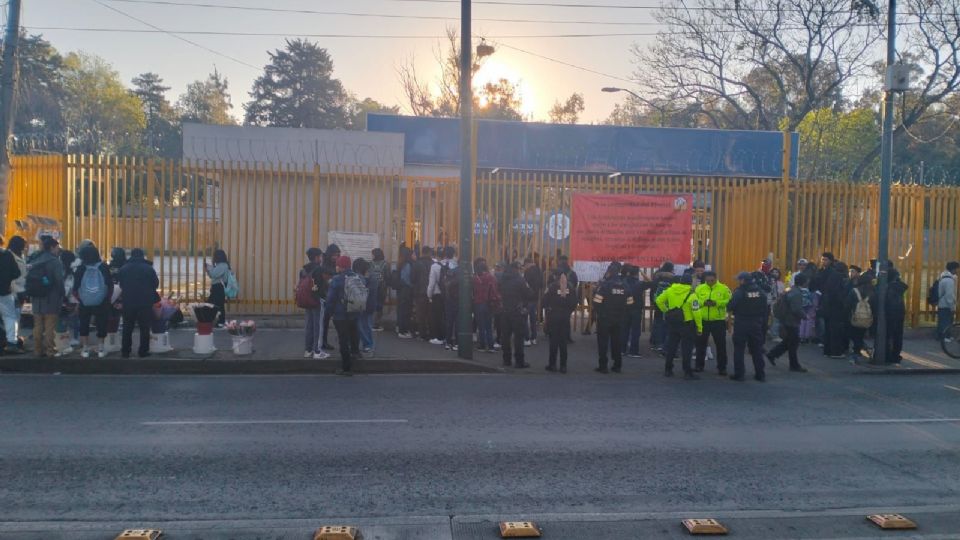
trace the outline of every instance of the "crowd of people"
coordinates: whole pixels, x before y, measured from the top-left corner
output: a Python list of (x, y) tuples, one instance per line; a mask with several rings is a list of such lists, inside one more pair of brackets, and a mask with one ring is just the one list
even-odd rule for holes
[[(588, 298), (582, 298), (578, 277), (565, 256), (558, 254), (555, 268), (547, 272), (539, 258), (498, 262), (492, 268), (484, 258), (474, 260), (472, 326), (477, 351), (501, 353), (503, 365), (521, 369), (530, 367), (524, 348), (537, 344), (540, 324), (549, 342), (545, 370), (567, 372), (573, 312), (589, 305), (590, 321), (597, 329), (599, 373), (622, 372), (624, 356), (638, 357), (646, 305), (654, 307), (649, 340), (652, 349), (665, 356), (664, 376), (672, 376), (678, 354), (685, 379), (696, 379), (712, 358), (719, 374), (739, 381), (746, 380), (745, 355), (750, 352), (755, 380), (765, 381), (765, 365), (786, 354), (791, 372), (805, 373), (797, 355), (801, 343), (816, 343), (829, 358), (854, 360), (868, 354), (867, 337), (874, 337), (881, 321), (887, 332), (886, 363), (897, 364), (901, 358), (907, 286), (893, 266), (889, 265), (885, 320), (877, 321), (876, 260), (868, 270), (839, 261), (828, 251), (816, 263), (803, 259), (786, 275), (765, 259), (755, 271), (738, 274), (736, 288), (727, 286), (699, 260), (680, 273), (667, 261), (649, 278), (637, 266), (613, 262)], [(396, 268), (383, 262), (383, 251), (375, 250), (373, 263), (341, 257), (338, 246), (332, 245), (325, 251), (309, 249), (297, 294), (299, 304), (307, 310), (305, 356), (328, 358), (328, 319), (333, 318), (339, 337), (343, 372), (349, 372), (352, 358), (373, 350), (372, 332), (382, 329), (379, 322), (389, 290), (397, 292), (397, 332), (399, 339), (416, 339), (456, 351), (460, 270), (456, 249), (421, 247), (417, 250), (401, 247)], [(945, 319), (952, 321), (956, 302), (955, 273), (960, 264), (952, 263), (938, 282)], [(732, 373), (728, 373), (727, 335), (733, 340)], [(353, 281), (358, 299), (347, 303)], [(770, 350), (765, 346), (770, 338), (780, 341)]]
[[(884, 321), (877, 320), (876, 260), (866, 269), (837, 260), (831, 252), (823, 253), (818, 263), (802, 259), (786, 275), (765, 259), (755, 271), (738, 274), (735, 288), (719, 281), (718, 276), (699, 260), (681, 272), (670, 261), (648, 276), (635, 265), (613, 262), (590, 294), (581, 296), (580, 282), (567, 257), (558, 252), (550, 271), (539, 257), (509, 258), (492, 266), (483, 258), (474, 260), (472, 326), (477, 351), (501, 354), (504, 367), (530, 368), (525, 351), (543, 334), (549, 339), (545, 369), (567, 373), (573, 312), (587, 308), (598, 338), (598, 373), (622, 372), (624, 357), (640, 357), (640, 343), (648, 304), (653, 312), (649, 333), (650, 348), (665, 357), (664, 376), (672, 376), (678, 355), (685, 379), (696, 379), (712, 359), (719, 375), (745, 381), (745, 354), (750, 352), (755, 380), (765, 381), (765, 364), (787, 355), (791, 372), (805, 372), (797, 357), (800, 344), (817, 343), (825, 356), (836, 359), (870, 356), (867, 339), (876, 337), (879, 323), (887, 329), (886, 363), (897, 364), (901, 360), (907, 286), (891, 263), (887, 269), (888, 285)], [(15, 235), (5, 247), (0, 236), (0, 345), (6, 354), (22, 354), (26, 346), (19, 334), (22, 305), (31, 302), (35, 353), (39, 356), (60, 356), (68, 353), (53, 344), (57, 331), (72, 330), (82, 357), (105, 356), (104, 339), (122, 325), (121, 356), (130, 357), (134, 330), (140, 328), (139, 357), (148, 356), (152, 307), (160, 301), (157, 274), (142, 249), (113, 248), (108, 263), (92, 241), (82, 241), (75, 253), (62, 249), (56, 238), (42, 237), (41, 249), (27, 257), (25, 239)], [(397, 265), (391, 266), (381, 249), (373, 249), (370, 259), (345, 257), (333, 243), (325, 250), (310, 247), (295, 290), (296, 304), (305, 311), (305, 357), (321, 360), (331, 356), (330, 326), (335, 327), (342, 373), (350, 374), (354, 359), (374, 352), (377, 332), (382, 331), (383, 311), (391, 291), (397, 296), (396, 329), (399, 339), (416, 339), (454, 351), (458, 348), (460, 268), (456, 248), (400, 247)], [(960, 263), (950, 262), (928, 292), (927, 302), (938, 310), (938, 339), (948, 338), (957, 307), (957, 275)], [(217, 250), (205, 268), (211, 284), (208, 301), (216, 307), (218, 326), (225, 324), (227, 300), (236, 296), (236, 280), (225, 251)], [(732, 373), (728, 373), (728, 334), (733, 340)], [(768, 339), (780, 341), (767, 351)]]
[[(105, 341), (109, 333), (121, 331), (120, 350), (122, 357), (128, 358), (132, 355), (134, 331), (139, 330), (138, 356), (142, 358), (150, 355), (151, 330), (155, 321), (155, 306), (161, 301), (158, 275), (142, 248), (132, 248), (128, 254), (124, 248), (116, 247), (111, 250), (109, 261), (104, 260), (99, 249), (92, 240), (83, 240), (74, 251), (63, 249), (58, 240), (50, 236), (41, 236), (39, 249), (28, 255), (26, 241), (21, 236), (13, 236), (6, 248), (0, 236), (0, 319), (3, 325), (0, 352), (11, 355), (25, 354), (27, 345), (20, 333), (24, 304), (30, 303), (29, 319), (33, 327), (33, 351), (37, 357), (62, 357), (72, 354), (74, 347), (78, 347), (81, 358), (108, 356)], [(225, 252), (217, 249), (206, 269), (211, 285), (208, 301), (216, 307), (221, 328), (225, 321), (227, 300), (236, 284)], [(66, 345), (57, 345), (57, 334), (67, 335)]]

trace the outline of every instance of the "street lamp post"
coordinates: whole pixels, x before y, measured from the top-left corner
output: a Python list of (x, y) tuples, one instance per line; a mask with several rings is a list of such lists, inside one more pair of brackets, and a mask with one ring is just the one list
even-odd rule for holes
[(460, 186), (460, 276), (458, 316), (457, 320), (458, 356), (464, 359), (472, 359), (473, 337), (471, 320), (472, 306), (473, 257), (472, 242), (473, 229), (472, 216), (472, 185), (473, 169), (472, 156), (473, 140), (472, 125), (473, 121), (472, 98), (472, 23), (471, 0), (461, 0), (461, 56), (460, 61), (461, 163)]

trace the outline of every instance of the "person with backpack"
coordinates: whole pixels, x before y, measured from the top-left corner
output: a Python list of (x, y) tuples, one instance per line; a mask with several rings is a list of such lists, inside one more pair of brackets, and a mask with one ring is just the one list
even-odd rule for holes
[(33, 334), (36, 354), (40, 357), (51, 356), (58, 356), (55, 345), (57, 323), (62, 309), (65, 295), (64, 280), (64, 268), (60, 258), (60, 243), (52, 237), (46, 237), (43, 242), (41, 251), (29, 265), (25, 284), (26, 294), (30, 297), (33, 311), (34, 325)]
[(0, 315), (4, 329), (2, 346), (0, 351), (5, 352), (8, 348), (13, 351), (17, 350), (17, 335), (19, 324), (19, 313), (17, 307), (16, 294), (13, 285), (21, 276), (21, 271), (14, 253), (4, 248), (4, 239), (0, 234)]
[(947, 263), (945, 271), (941, 273), (935, 285), (935, 292), (933, 288), (928, 296), (928, 303), (937, 307), (937, 340), (952, 340), (948, 333), (955, 320), (955, 315), (957, 308), (957, 275), (960, 270), (960, 262), (952, 261)]
[(656, 305), (662, 313), (667, 330), (665, 346), (665, 377), (672, 377), (674, 362), (678, 348), (680, 349), (682, 366), (685, 380), (696, 380), (700, 378), (693, 372), (692, 359), (697, 337), (703, 333), (702, 315), (700, 303), (692, 287), (693, 274), (685, 274), (680, 278), (680, 282), (672, 284), (656, 299)]
[(134, 247), (127, 262), (119, 272), (119, 284), (122, 292), (121, 300), (122, 306), (123, 328), (121, 340), (121, 357), (129, 358), (132, 350), (134, 329), (139, 327), (139, 336), (138, 357), (144, 358), (149, 356), (150, 336), (152, 322), (154, 318), (153, 307), (160, 299), (158, 292), (159, 280), (153, 265), (146, 260), (144, 250)]
[(352, 268), (354, 272), (363, 279), (364, 283), (368, 290), (366, 307), (357, 319), (360, 348), (359, 352), (366, 354), (373, 353), (375, 345), (373, 334), (372, 321), (376, 306), (377, 299), (379, 291), (379, 282), (370, 277), (369, 273), (370, 267), (370, 263), (361, 257), (353, 261)]
[(473, 278), (474, 283), (473, 290), (474, 316), (478, 332), (478, 351), (494, 353), (493, 314), (499, 312), (501, 305), (501, 301), (496, 280), (490, 272), (485, 259), (479, 257), (474, 263), (475, 274)]
[(414, 294), (413, 270), (416, 260), (412, 251), (407, 246), (402, 246), (399, 250), (397, 267), (394, 271), (393, 285), (397, 292), (397, 331), (399, 339), (412, 339)]
[(848, 322), (847, 335), (852, 344), (850, 355), (851, 362), (857, 360), (865, 350), (864, 340), (867, 332), (874, 324), (874, 314), (876, 310), (876, 297), (872, 277), (867, 274), (861, 274), (858, 267), (851, 266), (850, 270), (851, 282), (845, 305), (846, 318)]
[[(757, 283), (758, 279), (766, 279), (762, 274), (742, 272), (738, 275), (739, 287), (734, 291), (727, 306), (727, 310), (733, 317), (734, 371), (731, 380), (743, 382), (745, 378), (745, 369), (744, 360), (746, 349), (749, 348), (754, 367), (754, 379), (759, 382), (765, 382), (765, 371), (763, 346), (765, 342), (766, 324), (770, 311), (768, 293)], [(726, 375), (725, 370), (721, 370), (721, 375)]]
[(703, 315), (703, 332), (698, 338), (696, 343), (695, 372), (703, 372), (705, 368), (707, 349), (711, 336), (716, 350), (716, 364), (720, 376), (727, 376), (727, 306), (731, 299), (731, 292), (728, 286), (718, 281), (717, 272), (707, 271), (703, 275), (704, 282), (695, 289), (695, 293), (699, 301)]
[(390, 274), (390, 263), (385, 260), (385, 255), (382, 249), (375, 247), (372, 251), (372, 260), (370, 263), (369, 277), (372, 283), (375, 283), (377, 288), (377, 294), (375, 298), (375, 308), (372, 323), (372, 330), (378, 332), (383, 330), (382, 323), (382, 319), (385, 303), (388, 296), (389, 288), (387, 285)]
[(459, 289), (460, 273), (455, 248), (449, 246), (444, 249), (444, 257), (440, 264), (440, 275), (439, 280), (443, 305), (443, 316), (441, 324), (444, 346), (447, 350), (458, 350), (457, 324), (459, 312)]
[(537, 345), (537, 327), (539, 323), (539, 300), (544, 288), (544, 283), (543, 272), (539, 265), (535, 264), (532, 257), (527, 257), (524, 261), (524, 271), (523, 276), (529, 287), (534, 292), (535, 298), (528, 304), (528, 331), (525, 346)]
[(298, 282), (295, 292), (295, 300), (298, 307), (305, 310), (305, 347), (304, 358), (311, 358), (318, 360), (329, 358), (329, 354), (321, 348), (321, 337), (322, 323), (324, 316), (324, 306), (327, 290), (327, 281), (322, 269), (323, 251), (318, 248), (309, 248), (306, 253), (308, 261), (299, 272)]
[[(324, 258), (322, 267), (325, 280), (329, 283), (337, 273), (336, 264), (341, 254), (341, 250), (337, 244), (330, 243), (324, 253)], [(327, 308), (324, 313), (322, 325), (322, 340), (321, 349), (325, 351), (330, 351), (334, 349), (329, 343), (328, 337), (330, 324), (333, 314), (331, 310)]]
[(798, 352), (800, 341), (800, 327), (812, 306), (812, 293), (808, 290), (809, 275), (805, 273), (800, 273), (794, 276), (794, 286), (782, 296), (778, 300), (773, 309), (774, 315), (780, 322), (780, 336), (783, 340), (766, 354), (766, 358), (772, 365), (776, 365), (776, 359), (785, 353), (789, 355), (790, 371), (804, 373), (808, 371), (799, 364)]
[[(445, 308), (443, 290), (441, 279), (445, 267), (449, 266), (446, 258), (440, 260), (433, 258), (429, 268), (427, 290), (428, 306), (429, 312), (428, 316), (429, 322), (428, 329), (429, 343), (433, 345), (446, 345), (446, 340), (444, 320)], [(446, 249), (440, 255), (446, 257)]]
[(622, 265), (618, 262), (614, 262), (609, 265), (603, 280), (599, 283), (593, 298), (594, 311), (597, 317), (598, 367), (594, 370), (600, 373), (609, 373), (608, 366), (608, 351), (613, 360), (612, 372), (621, 374), (622, 366), (622, 346), (621, 325), (634, 301), (633, 293), (621, 276)]
[(217, 327), (221, 328), (225, 325), (226, 319), (227, 288), (232, 276), (231, 268), (225, 251), (219, 249), (214, 252), (212, 262), (206, 266), (207, 273), (211, 281), (210, 291), (207, 302), (215, 306), (218, 312), (217, 319)]
[(414, 305), (418, 337), (424, 341), (430, 342), (434, 337), (430, 296), (428, 292), (430, 283), (431, 270), (436, 261), (433, 257), (433, 249), (427, 245), (420, 248), (420, 254), (413, 269), (413, 285)]
[(353, 271), (351, 258), (345, 256), (341, 256), (337, 259), (336, 266), (337, 273), (330, 282), (328, 295), (326, 301), (326, 306), (331, 315), (337, 333), (341, 359), (341, 367), (336, 373), (348, 376), (352, 374), (352, 351), (359, 350), (358, 318), (366, 310), (369, 292), (362, 278)]
[(99, 342), (98, 357), (103, 359), (107, 355), (104, 344), (108, 329), (108, 321), (112, 306), (111, 300), (114, 286), (109, 267), (102, 261), (99, 250), (92, 243), (80, 251), (79, 255), (80, 264), (76, 269), (72, 293), (79, 301), (79, 330), (81, 350), (81, 358), (90, 358), (90, 346), (89, 339), (91, 318), (94, 322), (97, 336)]
[[(655, 306), (658, 297), (662, 294), (672, 285), (674, 277), (674, 267), (673, 263), (669, 261), (665, 261), (654, 275), (653, 279), (650, 286), (650, 303)], [(653, 315), (653, 319), (650, 338), (650, 345), (653, 350), (662, 352), (665, 344), (667, 329), (663, 318), (663, 314), (659, 309), (655, 309)]]

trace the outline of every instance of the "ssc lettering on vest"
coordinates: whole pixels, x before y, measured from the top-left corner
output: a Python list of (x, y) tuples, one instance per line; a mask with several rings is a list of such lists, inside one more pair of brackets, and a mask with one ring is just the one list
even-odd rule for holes
[(611, 294), (616, 295), (625, 295), (626, 293), (625, 289), (619, 288), (612, 288), (611, 290)]
[(761, 293), (759, 292), (748, 292), (747, 295), (748, 298), (759, 298), (761, 297)]

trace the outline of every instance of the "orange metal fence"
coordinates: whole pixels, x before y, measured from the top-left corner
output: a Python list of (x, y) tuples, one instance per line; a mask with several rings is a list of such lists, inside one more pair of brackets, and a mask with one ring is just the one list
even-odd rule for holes
[[(238, 312), (282, 314), (295, 311), (292, 292), (305, 251), (310, 246), (326, 247), (331, 232), (375, 233), (389, 260), (395, 259), (399, 244), (435, 246), (458, 243), (458, 178), (406, 177), (383, 171), (345, 171), (332, 173), (273, 166), (81, 156), (21, 156), (14, 158), (7, 234), (24, 234), (32, 241), (41, 229), (59, 228), (68, 248), (90, 237), (107, 253), (112, 246), (143, 247), (154, 260), (165, 292), (191, 299), (204, 297), (209, 286), (202, 265), (218, 247), (227, 251), (241, 286)], [(558, 252), (568, 253), (569, 239), (562, 226), (575, 192), (692, 194), (694, 205), (692, 256), (714, 266), (724, 281), (731, 281), (738, 271), (756, 269), (761, 259), (772, 255), (785, 274), (799, 257), (816, 259), (824, 250), (851, 264), (867, 265), (877, 239), (878, 189), (872, 185), (737, 178), (591, 174), (539, 172), (479, 173), (474, 196), (474, 253), (491, 261), (532, 256), (548, 267)], [(891, 255), (909, 285), (908, 304), (913, 325), (932, 320), (924, 300), (926, 288), (949, 260), (960, 259), (960, 188), (897, 185), (893, 188), (891, 206)]]

